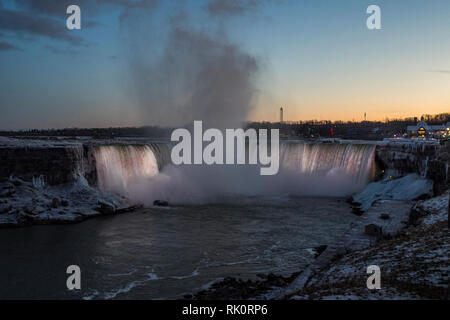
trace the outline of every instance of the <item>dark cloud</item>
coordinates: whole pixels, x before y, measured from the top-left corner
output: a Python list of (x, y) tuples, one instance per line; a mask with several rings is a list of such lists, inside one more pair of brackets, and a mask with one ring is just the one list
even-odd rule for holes
[(66, 10), (68, 6), (72, 4), (76, 4), (82, 8), (86, 6), (92, 7), (90, 5), (96, 1), (78, 0), (77, 1), (69, 0), (17, 0), (14, 3), (20, 8), (27, 11), (47, 15), (57, 16), (64, 17), (66, 14)]
[(31, 13), (19, 11), (15, 11), (0, 9), (0, 30), (21, 34), (39, 36), (70, 42), (76, 44), (80, 44), (83, 42), (81, 38), (72, 34), (67, 30), (62, 22), (57, 20), (45, 17), (39, 17)]
[(6, 51), (17, 50), (21, 50), (21, 49), (9, 43), (5, 42), (0, 42), (0, 51)]
[(210, 15), (220, 17), (225, 17), (229, 16), (238, 15), (257, 9), (260, 5), (262, 1), (260, 0), (213, 0), (207, 5), (207, 9)]
[(70, 5), (75, 4), (79, 6), (84, 14), (85, 13), (92, 17), (98, 14), (101, 10), (105, 10), (121, 8), (125, 11), (135, 8), (142, 8), (153, 7), (156, 1), (154, 0), (80, 0), (38, 0), (15, 0), (16, 5), (25, 10), (34, 12), (45, 15), (56, 16), (65, 16), (67, 7)]
[[(46, 37), (54, 40), (58, 40), (78, 45), (85, 44), (82, 38), (65, 28), (65, 19), (67, 15), (66, 11), (68, 6), (74, 4), (78, 5), (81, 9), (82, 13), (82, 28), (89, 28), (101, 25), (93, 19), (103, 10), (119, 10), (121, 21), (131, 13), (135, 9), (140, 9), (153, 8), (159, 0), (79, 0), (75, 1), (71, 0), (14, 0), (15, 10), (11, 10), (3, 9), (2, 0), (0, 0), (0, 31), (12, 32), (22, 37)], [(51, 46), (46, 46), (47, 49), (54, 53), (71, 53), (71, 50), (61, 49)]]

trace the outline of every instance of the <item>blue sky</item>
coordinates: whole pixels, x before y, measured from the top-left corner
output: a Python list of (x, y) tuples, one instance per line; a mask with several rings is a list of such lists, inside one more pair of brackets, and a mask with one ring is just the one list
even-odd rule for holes
[[(396, 117), (417, 116), (426, 113), (450, 112), (450, 2), (445, 0), (349, 1), (228, 0), (183, 1), (127, 0), (66, 0), (16, 1), (0, 0), (0, 129), (74, 127), (99, 127), (159, 124), (151, 114), (143, 112), (136, 94), (134, 76), (130, 69), (130, 61), (138, 49), (149, 65), (157, 63), (166, 45), (172, 19), (189, 19), (188, 27), (207, 33), (223, 32), (230, 43), (257, 59), (259, 68), (254, 80), (256, 89), (247, 119), (277, 121), (279, 107), (283, 106), (287, 120), (327, 119), (332, 120), (360, 120), (366, 111), (372, 120)], [(65, 4), (79, 4), (82, 15), (82, 29), (69, 31), (65, 26)], [(370, 31), (366, 27), (366, 9), (372, 3), (381, 7), (382, 29)], [(213, 18), (208, 6), (215, 2), (220, 4), (218, 13)], [(139, 32), (139, 37), (134, 37), (133, 32)], [(10, 22), (12, 16), (18, 18)]]

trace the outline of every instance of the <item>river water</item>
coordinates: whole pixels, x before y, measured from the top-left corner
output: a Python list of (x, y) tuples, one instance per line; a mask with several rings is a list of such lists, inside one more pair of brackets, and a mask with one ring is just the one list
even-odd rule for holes
[[(32, 298), (32, 299), (176, 299), (206, 287), (214, 281), (228, 276), (255, 279), (258, 273), (273, 273), (287, 276), (304, 268), (313, 260), (312, 247), (333, 243), (356, 218), (343, 198), (308, 198), (284, 196), (270, 197), (235, 197), (214, 204), (142, 209), (132, 213), (97, 218), (71, 225), (34, 226), (25, 228), (0, 230), (0, 299)], [(69, 291), (66, 287), (66, 268), (70, 265), (78, 265), (81, 269), (81, 290)]]

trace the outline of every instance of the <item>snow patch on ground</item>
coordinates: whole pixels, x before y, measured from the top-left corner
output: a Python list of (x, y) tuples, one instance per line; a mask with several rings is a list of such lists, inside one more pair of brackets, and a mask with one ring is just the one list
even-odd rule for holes
[(0, 137), (0, 147), (17, 148), (50, 148), (62, 147), (64, 148), (68, 146), (83, 146), (79, 141), (71, 140), (60, 138), (60, 142), (57, 137), (52, 137), (52, 139), (44, 140), (46, 139), (21, 139), (4, 137)]
[(439, 146), (439, 141), (437, 140), (427, 140), (417, 139), (395, 138), (384, 138), (383, 142), (379, 142), (380, 145), (389, 146), (387, 145), (396, 146), (403, 146), (410, 149), (415, 151), (419, 149), (419, 148), (423, 149), (427, 146)]
[(118, 210), (130, 207), (126, 199), (115, 195), (103, 192), (95, 188), (90, 187), (83, 178), (79, 178), (76, 182), (63, 185), (53, 186), (46, 186), (38, 181), (26, 182), (17, 178), (12, 177), (7, 181), (0, 182), (0, 227), (20, 226), (34, 224), (61, 223), (71, 223), (81, 221), (89, 217), (101, 215), (100, 203), (105, 203)]
[[(310, 267), (289, 287), (284, 289), (283, 294), (278, 297), (300, 300), (305, 299), (329, 299), (336, 300), (361, 299), (365, 300), (380, 299), (444, 299), (449, 295), (450, 253), (450, 234), (448, 230), (448, 206), (450, 191), (432, 199), (417, 201), (414, 205), (410, 214), (420, 213), (419, 223), (407, 224), (399, 229), (398, 221), (404, 220), (405, 214), (402, 218), (383, 227), (383, 235), (387, 227), (398, 232), (390, 232), (388, 237), (384, 237), (382, 240), (362, 245), (359, 249), (356, 245), (340, 251), (336, 249), (332, 252), (328, 249), (314, 262), (315, 268)], [(378, 265), (381, 270), (381, 290), (369, 290), (366, 285), (368, 276), (367, 270), (368, 265)], [(368, 216), (384, 211), (398, 202), (389, 200), (385, 201), (377, 201), (375, 205), (360, 218), (363, 219)], [(342, 239), (346, 243), (361, 236), (360, 227), (365, 223), (360, 222), (352, 226), (347, 234), (348, 240)], [(390, 218), (381, 223), (389, 221), (400, 212), (399, 208), (393, 208), (389, 214)], [(328, 253), (328, 257), (322, 257)]]
[(448, 191), (440, 196), (430, 199), (426, 200), (418, 201), (413, 208), (417, 213), (419, 215), (423, 217), (423, 221), (422, 222), (426, 225), (430, 225), (442, 221), (447, 221), (448, 217), (448, 208), (450, 193), (450, 191)]
[[(299, 298), (328, 299), (348, 298), (369, 299), (439, 299), (445, 296), (449, 283), (450, 262), (448, 258), (450, 254), (450, 236), (444, 223), (438, 223), (424, 229), (420, 229), (383, 242), (370, 248), (350, 253), (335, 261), (312, 277), (305, 289), (295, 295)], [(366, 270), (369, 265), (378, 265), (381, 270), (381, 284), (382, 290), (369, 290), (366, 286), (367, 275)]]
[(422, 196), (431, 196), (433, 193), (433, 183), (431, 180), (423, 178), (416, 174), (409, 174), (409, 175), (396, 179), (390, 179), (388, 178), (381, 181), (369, 183), (362, 192), (358, 193), (353, 196), (353, 202), (360, 204), (358, 208), (362, 211), (368, 210), (376, 200), (414, 200)]

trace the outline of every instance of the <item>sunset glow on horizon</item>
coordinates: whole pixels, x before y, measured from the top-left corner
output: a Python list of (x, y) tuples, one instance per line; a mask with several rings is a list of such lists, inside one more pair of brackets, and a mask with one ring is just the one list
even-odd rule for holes
[[(160, 120), (169, 106), (175, 110), (182, 110), (189, 99), (191, 75), (199, 88), (202, 80), (193, 77), (187, 61), (182, 78), (188, 85), (180, 84), (176, 67), (166, 73), (154, 69), (155, 62), (166, 49), (170, 25), (175, 23), (217, 38), (256, 61), (252, 76), (250, 106), (245, 120), (278, 122), (279, 108), (283, 107), (285, 121), (329, 120), (362, 121), (366, 112), (368, 122), (450, 112), (450, 19), (450, 2), (444, 0), (424, 1), (374, 1), (381, 8), (382, 30), (368, 30), (366, 25), (368, 1), (351, 0), (344, 3), (320, 1), (263, 1), (255, 7), (227, 12), (230, 16), (221, 16), (206, 5), (208, 1), (188, 1), (180, 10), (178, 5), (157, 1), (138, 12), (141, 18), (132, 19), (133, 27), (142, 31), (141, 41), (132, 38), (124, 18), (134, 12), (115, 3), (93, 8), (84, 0), (78, 1), (82, 11), (82, 30), (65, 30), (65, 12), (45, 12), (37, 6), (27, 5), (29, 1), (0, 0), (0, 104), (1, 110), (0, 129), (137, 126), (148, 125), (172, 125)], [(46, 23), (42, 30), (27, 30), (28, 25), (8, 20), (10, 15), (18, 15)], [(135, 63), (136, 54), (148, 71), (139, 75), (139, 81), (149, 79), (148, 86), (136, 85), (136, 72), (144, 70)], [(175, 88), (173, 92), (161, 94), (162, 78)], [(147, 99), (146, 88), (159, 94), (155, 99)], [(240, 106), (232, 106), (230, 110), (239, 110)], [(185, 94), (177, 97), (177, 89)], [(150, 113), (145, 108), (157, 110)], [(230, 99), (230, 103), (241, 100)]]

